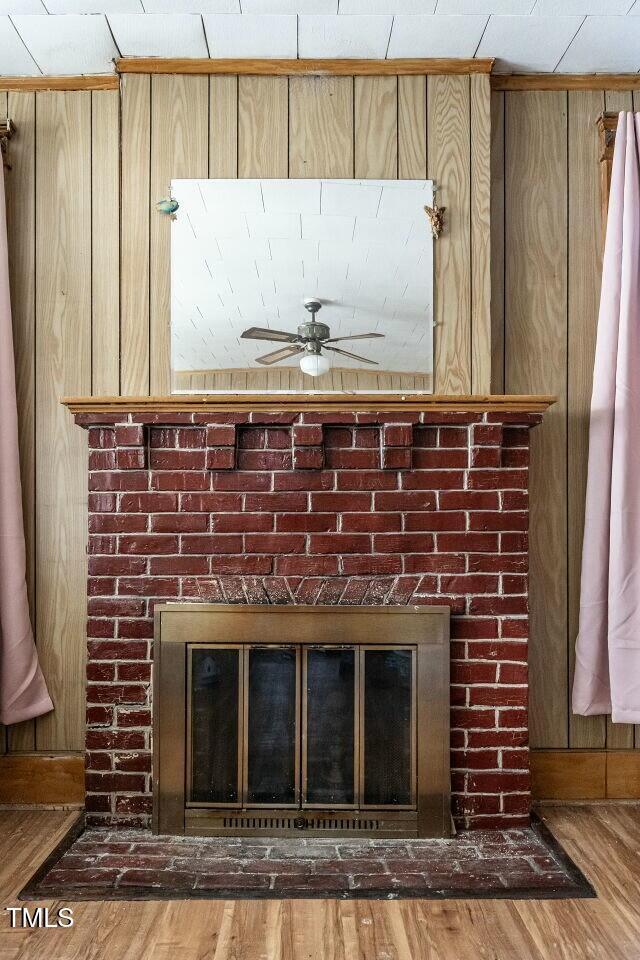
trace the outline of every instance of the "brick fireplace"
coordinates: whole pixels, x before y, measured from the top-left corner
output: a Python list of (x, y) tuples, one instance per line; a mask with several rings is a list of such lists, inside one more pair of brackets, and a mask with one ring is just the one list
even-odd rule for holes
[(527, 703), (527, 563), (529, 429), (539, 422), (550, 398), (425, 398), (418, 404), (358, 398), (352, 409), (309, 409), (308, 402), (274, 413), (265, 408), (266, 400), (223, 405), (218, 398), (179, 398), (67, 402), (78, 423), (89, 431), (89, 508), (87, 664), (86, 807), (91, 823), (148, 824), (151, 812), (151, 669), (154, 604), (169, 600), (240, 604), (448, 605), (451, 610), (451, 755), (453, 815), (459, 827), (514, 826), (528, 822), (530, 799)]

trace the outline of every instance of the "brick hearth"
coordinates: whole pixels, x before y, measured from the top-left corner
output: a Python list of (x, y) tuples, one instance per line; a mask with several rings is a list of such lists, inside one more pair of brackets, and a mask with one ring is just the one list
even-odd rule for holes
[(177, 600), (241, 603), (370, 604), (448, 604), (452, 610), (451, 745), (453, 812), (459, 826), (505, 827), (526, 824), (530, 805), (527, 704), (527, 560), (529, 427), (540, 421), (538, 413), (447, 413), (438, 411), (413, 415), (359, 413), (249, 414), (208, 413), (80, 414), (75, 419), (89, 431), (89, 536), (87, 706), (87, 809), (91, 822), (146, 825), (151, 811), (151, 654), (154, 601)]

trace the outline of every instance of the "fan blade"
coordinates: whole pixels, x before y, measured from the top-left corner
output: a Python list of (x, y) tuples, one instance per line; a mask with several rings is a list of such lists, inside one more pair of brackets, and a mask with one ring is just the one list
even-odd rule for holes
[(378, 362), (335, 347), (325, 346), (326, 340), (323, 344), (323, 349), (329, 350), (356, 360), (373, 365), (379, 365)]
[(304, 352), (302, 347), (296, 345), (292, 345), (287, 347), (281, 348), (263, 356), (256, 358), (256, 362), (265, 365), (270, 365)]
[(348, 335), (340, 337), (327, 339), (322, 343), (333, 343), (345, 340), (352, 340), (376, 338), (384, 338), (385, 335), (379, 333), (372, 332), (358, 335)]
[(246, 330), (241, 334), (241, 338), (271, 341), (278, 342), (296, 342), (299, 338), (297, 333), (293, 333), (266, 328), (252, 327)]

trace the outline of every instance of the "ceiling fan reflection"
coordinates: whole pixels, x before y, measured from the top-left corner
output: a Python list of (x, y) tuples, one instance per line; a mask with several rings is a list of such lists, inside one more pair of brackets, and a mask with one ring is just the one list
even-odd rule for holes
[(330, 351), (370, 365), (378, 365), (378, 362), (331, 345), (344, 340), (383, 338), (384, 334), (373, 332), (335, 337), (330, 337), (330, 329), (328, 325), (317, 320), (317, 315), (322, 306), (322, 302), (314, 297), (303, 301), (304, 308), (311, 314), (311, 319), (300, 325), (296, 333), (257, 327), (250, 327), (241, 334), (241, 338), (286, 343), (286, 346), (256, 358), (256, 362), (268, 366), (272, 365), (295, 356), (300, 357), (300, 367), (303, 372), (311, 376), (319, 376), (330, 370), (330, 360), (322, 351)]

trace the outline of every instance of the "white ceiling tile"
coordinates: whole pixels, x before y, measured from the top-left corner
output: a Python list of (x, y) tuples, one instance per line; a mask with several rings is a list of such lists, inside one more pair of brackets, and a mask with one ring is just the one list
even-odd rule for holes
[(219, 241), (219, 246), (223, 259), (229, 261), (236, 260), (246, 265), (247, 258), (255, 259), (268, 259), (270, 256), (269, 242), (263, 239), (256, 239), (252, 240), (232, 238), (221, 238)]
[(275, 180), (264, 180), (260, 183), (265, 212), (282, 213), (313, 214), (320, 212), (320, 199), (321, 189), (319, 180), (293, 180), (289, 181)]
[(476, 53), (476, 57), (497, 57), (500, 61), (497, 65), (498, 71), (511, 70), (515, 72), (534, 72), (553, 71), (571, 41), (582, 23), (582, 17), (561, 16), (553, 17), (491, 16)]
[(232, 215), (237, 212), (246, 213), (263, 213), (264, 209), (260, 181), (248, 179), (234, 180), (202, 180), (198, 181), (175, 179), (172, 183), (172, 195), (177, 197), (181, 205), (191, 205), (193, 190), (192, 184), (196, 183), (198, 197), (207, 214), (214, 218)]
[(451, 15), (455, 14), (464, 15), (488, 15), (492, 14), (515, 15), (525, 15), (531, 13), (536, 0), (438, 0), (436, 14)]
[(299, 239), (273, 239), (269, 243), (272, 258), (279, 261), (288, 260), (296, 261), (298, 260), (317, 261), (318, 257), (318, 241), (307, 239), (303, 240)]
[(294, 277), (299, 280), (303, 279), (302, 261), (285, 262), (268, 259), (259, 259), (255, 261), (258, 274), (261, 279), (272, 279), (278, 283), (288, 278)]
[(123, 57), (147, 56), (158, 57), (207, 57), (208, 53), (201, 16), (193, 14), (146, 14), (142, 15), (115, 14), (108, 17), (117, 44)]
[(297, 58), (297, 20), (295, 15), (256, 15), (243, 13), (226, 15), (207, 15), (203, 17), (211, 58)]
[(141, 0), (146, 13), (165, 13), (169, 14), (186, 13), (204, 14), (215, 13), (228, 14), (241, 12), (240, 0)]
[(436, 0), (339, 0), (338, 13), (346, 15), (365, 14), (375, 15), (420, 14), (427, 14), (434, 13), (436, 6)]
[(53, 15), (66, 14), (91, 14), (132, 13), (143, 14), (144, 10), (141, 0), (46, 0), (46, 12)]
[(38, 66), (30, 55), (9, 17), (3, 14), (0, 18), (0, 61), (2, 74), (9, 76), (36, 75), (40, 73)]
[(386, 243), (390, 246), (397, 244), (405, 245), (411, 226), (410, 220), (400, 219), (357, 218), (353, 240), (354, 244), (377, 243)]
[(381, 218), (402, 216), (417, 222), (420, 226), (429, 224), (423, 207), (433, 203), (433, 193), (431, 181), (400, 181), (397, 186), (391, 187), (383, 186), (382, 194), (377, 216)]
[(301, 234), (300, 214), (272, 213), (247, 214), (246, 219), (249, 235), (254, 238), (300, 238)]
[(640, 19), (633, 17), (595, 16), (587, 18), (558, 65), (558, 71), (572, 73), (607, 71), (636, 72), (640, 69)]
[(323, 215), (336, 215), (376, 217), (382, 191), (381, 185), (355, 182), (335, 181), (322, 183), (321, 211)]
[(119, 55), (105, 17), (101, 15), (82, 15), (70, 14), (57, 16), (23, 15), (12, 17), (16, 28), (43, 73), (50, 75), (107, 73), (113, 71), (113, 59)]
[(305, 16), (299, 17), (299, 57), (304, 58), (362, 58), (383, 59), (386, 55), (393, 16)]
[[(602, 14), (613, 15), (623, 15), (628, 12), (632, 0), (561, 0), (562, 15), (577, 15), (581, 16)], [(537, 0), (533, 13), (537, 15), (544, 15), (553, 16), (557, 15), (559, 8), (559, 0)]]
[(0, 0), (0, 15), (25, 14), (45, 14), (48, 13), (41, 0)]
[(388, 53), (389, 58), (402, 58), (473, 57), (487, 22), (487, 16), (428, 16), (398, 16), (394, 18), (392, 33)]
[(310, 215), (302, 217), (302, 237), (306, 239), (321, 240), (340, 243), (352, 241), (355, 223), (355, 217), (343, 216)]
[(338, 0), (242, 0), (242, 14), (249, 14), (334, 14), (338, 12)]

